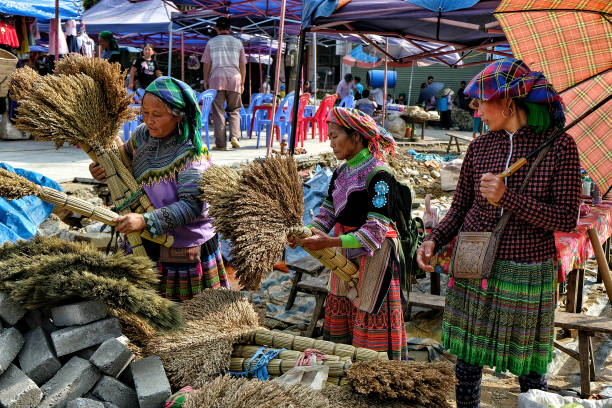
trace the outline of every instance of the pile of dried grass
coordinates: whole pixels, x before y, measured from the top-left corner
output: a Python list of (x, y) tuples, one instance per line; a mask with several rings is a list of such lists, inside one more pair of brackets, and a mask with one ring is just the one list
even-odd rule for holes
[(18, 199), (26, 196), (33, 195), (35, 196), (39, 194), (40, 189), (36, 184), (31, 182), (25, 178), (19, 176), (15, 178), (16, 174), (4, 169), (0, 169), (0, 196), (10, 200)]
[(207, 289), (192, 299), (184, 302), (180, 308), (185, 322), (180, 331), (172, 333), (159, 333), (150, 338), (146, 346), (146, 352), (150, 355), (157, 355), (161, 358), (171, 384), (177, 388), (189, 385), (198, 387), (229, 369), (233, 344), (238, 343), (242, 337), (259, 328), (257, 314), (245, 296), (239, 292), (221, 289)]
[(256, 290), (275, 263), (281, 256), (286, 244), (287, 233), (291, 228), (302, 225), (301, 219), (303, 210), (303, 190), (294, 160), (290, 157), (272, 156), (263, 161), (255, 161), (249, 164), (243, 172), (241, 178), (234, 170), (213, 166), (204, 173), (201, 181), (202, 199), (210, 205), (210, 212), (216, 230), (233, 242), (232, 263), (236, 270), (236, 274), (242, 287), (247, 290)]
[(263, 382), (259, 380), (237, 379), (227, 376), (223, 376), (204, 384), (201, 390), (188, 395), (183, 406), (185, 408), (242, 408), (246, 407), (269, 408), (321, 408), (330, 407), (327, 399), (318, 392), (307, 386), (299, 384), (289, 387), (284, 386), (273, 381)]
[(148, 258), (118, 254), (108, 256), (85, 244), (71, 243), (55, 238), (45, 238), (37, 237), (32, 240), (13, 244), (8, 243), (0, 247), (0, 291), (8, 292), (14, 301), (21, 302), (26, 309), (35, 309), (45, 307), (51, 307), (63, 302), (75, 299), (94, 299), (115, 310), (124, 310), (140, 317), (158, 329), (174, 329), (180, 326), (181, 320), (178, 306), (172, 302), (159, 296), (150, 286), (158, 282), (158, 276), (153, 264)]
[(334, 385), (327, 385), (320, 393), (327, 398), (329, 402), (329, 406), (335, 408), (402, 408), (406, 407), (417, 408), (431, 408), (429, 407), (422, 407), (418, 405), (408, 404), (400, 401), (384, 400), (370, 396), (365, 396), (357, 393), (349, 387), (346, 387)]
[(437, 363), (404, 361), (398, 360), (389, 360), (387, 361), (366, 361), (353, 364), (348, 371), (347, 376), (350, 384), (358, 393), (383, 399), (396, 399), (415, 405), (442, 407), (451, 407), (446, 398), (447, 394), (454, 389), (455, 377), (451, 364), (444, 362)]

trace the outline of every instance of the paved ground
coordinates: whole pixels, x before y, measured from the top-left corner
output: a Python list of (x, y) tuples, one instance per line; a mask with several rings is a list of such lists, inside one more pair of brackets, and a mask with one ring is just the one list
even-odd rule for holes
[[(0, 161), (6, 162), (15, 167), (38, 172), (59, 182), (72, 181), (75, 177), (90, 178), (88, 167), (90, 161), (87, 155), (81, 150), (73, 146), (66, 145), (57, 150), (52, 142), (38, 142), (33, 140), (19, 141), (0, 140)], [(212, 160), (217, 164), (231, 165), (261, 157), (265, 157), (266, 153), (265, 145), (256, 150), (256, 139), (254, 134), (252, 139), (241, 139), (242, 148), (225, 151), (211, 151)], [(316, 139), (308, 139), (304, 146), (307, 151), (307, 155), (315, 155), (325, 152), (331, 152), (328, 142), (321, 143)], [(448, 140), (444, 131), (429, 128), (425, 130), (426, 140)], [(278, 150), (279, 146), (276, 140), (273, 148)], [(471, 132), (457, 132), (466, 135), (471, 135)], [(261, 143), (265, 143), (263, 133)], [(212, 133), (209, 137), (214, 140)]]

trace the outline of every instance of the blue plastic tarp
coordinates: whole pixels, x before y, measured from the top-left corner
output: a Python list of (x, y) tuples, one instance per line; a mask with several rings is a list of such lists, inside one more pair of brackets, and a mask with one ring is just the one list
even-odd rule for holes
[(445, 12), (459, 10), (469, 8), (476, 4), (479, 0), (404, 0), (408, 2), (427, 9), (433, 11), (438, 11)]
[(338, 6), (338, 0), (303, 0), (302, 16), (302, 26), (307, 27), (311, 25), (314, 20), (320, 17), (328, 17), (332, 15)]
[[(41, 21), (47, 21), (55, 17), (55, 0), (4, 0), (0, 2), (0, 13), (4, 14), (35, 17)], [(59, 15), (60, 19), (79, 19), (82, 13), (81, 0), (59, 0)]]
[[(19, 199), (10, 201), (0, 197), (0, 244), (8, 241), (13, 242), (22, 239), (28, 240), (37, 233), (38, 227), (44, 220), (48, 218), (55, 206), (45, 202), (34, 196), (29, 196)], [(56, 182), (38, 173), (22, 169), (15, 168), (4, 162), (0, 162), (0, 167), (7, 170), (18, 174), (37, 184), (53, 188), (62, 191), (60, 185)]]

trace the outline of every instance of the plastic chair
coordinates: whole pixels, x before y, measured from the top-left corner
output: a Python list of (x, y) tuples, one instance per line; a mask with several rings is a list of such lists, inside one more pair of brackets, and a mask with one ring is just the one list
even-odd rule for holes
[[(259, 134), (263, 128), (260, 121), (265, 118), (266, 112), (262, 111), (258, 111), (253, 122), (253, 129)], [(272, 94), (259, 94), (260, 98), (253, 103), (253, 107), (258, 106), (265, 104), (272, 103), (272, 98), (273, 98)]]
[[(304, 116), (304, 112), (309, 101), (311, 96), (308, 92), (299, 96), (298, 109), (296, 135), (295, 144), (299, 140), (302, 148), (304, 145), (304, 140), (306, 137), (308, 122), (307, 123)], [(291, 127), (289, 124), (289, 130)], [(282, 135), (281, 137), (281, 143), (282, 141)]]
[(355, 104), (355, 100), (353, 95), (350, 95), (341, 100), (339, 107), (352, 108), (354, 108)]
[(139, 88), (136, 91), (136, 97), (137, 101), (141, 104), (145, 94), (145, 89)]
[[(293, 92), (285, 96), (279, 105), (274, 116), (275, 126), (274, 130), (278, 138), (282, 138), (282, 132), (286, 133), (288, 126), (290, 123), (291, 114), (294, 98), (294, 94)], [(270, 127), (271, 123), (271, 119), (261, 119), (260, 123), (262, 127), (266, 127), (266, 144), (267, 144), (272, 133)], [(260, 136), (261, 130), (258, 130), (257, 135), (257, 143), (256, 147), (259, 148)]]
[(325, 97), (322, 101), (318, 109), (313, 117), (304, 117), (305, 138), (308, 128), (308, 126), (312, 126), (312, 137), (314, 140), (315, 134), (315, 127), (318, 128), (320, 142), (327, 141), (327, 117), (330, 111), (333, 107), (338, 96), (337, 94), (333, 94)]
[(197, 101), (201, 106), (201, 113), (202, 111), (201, 120), (201, 125), (205, 132), (206, 140), (206, 146), (210, 151), (209, 132), (209, 124), (210, 112), (212, 104), (216, 96), (217, 91), (213, 89), (208, 89), (210, 90), (205, 91), (198, 95)]
[(247, 109), (241, 108), (241, 131), (246, 130), (248, 134), (250, 131), (250, 126), (253, 114), (254, 107), (261, 103), (262, 95), (264, 94), (259, 93), (255, 93), (251, 95), (251, 100), (249, 104)]

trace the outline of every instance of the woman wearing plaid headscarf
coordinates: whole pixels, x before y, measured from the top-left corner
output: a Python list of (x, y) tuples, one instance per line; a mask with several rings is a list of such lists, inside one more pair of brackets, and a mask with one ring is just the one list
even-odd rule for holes
[[(300, 245), (310, 249), (320, 249), (330, 247), (342, 247), (346, 256), (360, 266), (359, 282), (356, 288), (352, 288), (344, 281), (332, 274), (328, 285), (329, 293), (326, 302), (324, 326), (324, 335), (332, 341), (351, 344), (379, 351), (386, 351), (391, 359), (404, 359), (406, 355), (406, 337), (403, 322), (399, 269), (401, 252), (399, 248), (397, 234), (392, 225), (389, 201), (393, 193), (392, 175), (382, 167), (389, 168), (384, 162), (383, 152), (393, 153), (395, 145), (393, 138), (385, 129), (377, 125), (371, 117), (356, 109), (334, 108), (330, 113), (328, 132), (331, 146), (337, 159), (347, 161), (334, 171), (329, 187), (328, 196), (310, 226), (315, 235), (305, 239), (290, 241), (294, 245)], [(327, 235), (334, 228), (334, 237)]]
[(451, 209), (438, 227), (431, 232), (417, 252), (419, 266), (426, 271), (434, 272), (429, 262), (434, 251), (446, 245), (460, 232), (493, 231), (504, 211), (512, 211), (512, 215), (502, 235), (493, 268), (488, 279), (457, 279), (451, 276), (447, 294), (441, 337), (443, 346), (458, 357), (456, 369), (457, 381), (456, 395), (458, 407), (478, 407), (480, 400), (480, 385), (483, 366), (495, 367), (497, 373), (508, 370), (519, 377), (521, 391), (547, 388), (545, 373), (553, 355), (553, 325), (557, 276), (554, 231), (571, 231), (575, 226), (578, 215), (581, 191), (579, 158), (575, 141), (565, 133), (554, 141), (552, 147), (538, 166), (521, 195), (518, 191), (535, 158), (509, 178), (503, 179), (496, 176), (518, 159), (524, 157), (550, 138), (554, 131), (563, 127), (565, 121), (561, 100), (542, 73), (531, 71), (521, 60), (500, 60), (488, 66), (471, 81), (464, 93), (478, 101), (478, 112), (491, 131), (472, 141), (466, 154)]
[[(194, 91), (185, 83), (170, 77), (159, 77), (146, 88), (142, 106), (143, 124), (136, 129), (129, 140), (122, 148), (132, 162), (132, 173), (156, 209), (143, 214), (132, 213), (119, 217), (116, 230), (122, 233), (129, 233), (147, 229), (152, 236), (171, 234), (174, 239), (173, 248), (167, 248), (146, 242), (147, 252), (152, 259), (159, 261), (160, 289), (162, 296), (176, 300), (190, 299), (205, 288), (229, 287), (227, 280), (217, 236), (206, 213), (206, 205), (198, 198), (200, 194), (199, 185), (200, 174), (211, 165), (207, 148), (202, 145), (200, 134), (201, 114)], [(106, 176), (102, 167), (92, 162), (89, 169), (96, 180), (104, 181)]]

